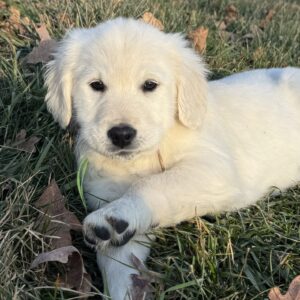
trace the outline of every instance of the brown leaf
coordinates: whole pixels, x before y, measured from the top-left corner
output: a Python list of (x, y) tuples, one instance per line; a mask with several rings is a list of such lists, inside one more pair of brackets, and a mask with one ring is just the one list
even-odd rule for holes
[(90, 286), (89, 282), (91, 281), (90, 275), (86, 273), (81, 255), (75, 247), (70, 245), (53, 250), (49, 252), (42, 253), (37, 256), (31, 264), (30, 268), (36, 268), (39, 264), (47, 262), (52, 262), (54, 261), (66, 264), (67, 271), (62, 278), (59, 274), (54, 284), (58, 287), (64, 287), (76, 290), (82, 292), (90, 292)]
[(35, 206), (40, 209), (41, 216), (39, 220), (40, 222), (40, 228), (46, 228), (46, 234), (54, 236), (58, 238), (52, 238), (52, 245), (53, 249), (71, 245), (72, 241), (70, 231), (70, 229), (81, 231), (82, 226), (76, 216), (71, 212), (65, 208), (65, 200), (60, 191), (54, 179), (53, 179), (50, 184), (43, 193), (40, 198), (36, 201)]
[(206, 42), (209, 30), (208, 29), (201, 26), (195, 30), (189, 33), (188, 37), (192, 40), (193, 45), (196, 51), (200, 53), (200, 54), (204, 53), (204, 52), (206, 48)]
[[(0, 24), (6, 31), (10, 32), (17, 31), (22, 34), (23, 34), (26, 32), (26, 28), (23, 26), (27, 26), (31, 24), (31, 20), (27, 17), (22, 18), (19, 10), (15, 7), (11, 6), (9, 9), (10, 16), (9, 17), (7, 21)], [(0, 6), (2, 8), (0, 9), (8, 7), (0, 3)]]
[(142, 17), (143, 18), (139, 18), (142, 20), (146, 23), (147, 23), (157, 28), (162, 31), (164, 28), (164, 27), (161, 21), (156, 18), (155, 18), (153, 14), (149, 12), (145, 12)]
[(82, 257), (78, 250), (72, 245), (72, 240), (70, 232), (70, 229), (81, 231), (82, 226), (76, 216), (71, 212), (65, 208), (65, 200), (60, 191), (58, 186), (53, 179), (50, 184), (43, 193), (40, 198), (36, 201), (35, 206), (40, 210), (39, 225), (40, 229), (44, 231), (48, 235), (56, 236), (56, 238), (53, 237), (51, 245), (54, 250), (39, 254), (31, 264), (31, 268), (36, 268), (39, 264), (47, 262), (56, 261), (65, 264), (67, 271), (62, 277), (59, 275), (54, 283), (58, 287), (65, 287), (86, 293), (91, 290), (91, 280), (90, 275), (86, 273), (84, 266)]
[(47, 30), (46, 26), (43, 22), (39, 27), (35, 28), (39, 36), (40, 40), (39, 46), (38, 47), (34, 47), (32, 51), (24, 58), (24, 61), (28, 64), (46, 63), (53, 59), (53, 53), (54, 53), (58, 43), (55, 40), (51, 39), (49, 32)]
[(54, 40), (47, 40), (45, 41), (41, 41), (38, 47), (34, 47), (32, 51), (24, 58), (26, 63), (29, 64), (46, 63), (52, 60), (53, 58), (53, 53), (54, 53), (58, 43)]
[(290, 285), (286, 294), (284, 295), (282, 295), (279, 288), (277, 287), (272, 288), (269, 293), (268, 296), (270, 300), (300, 300), (300, 275), (296, 277), (295, 277)]
[(131, 274), (132, 286), (130, 292), (130, 299), (135, 300), (148, 299), (146, 300), (154, 299), (153, 296), (154, 288), (151, 286), (149, 281), (141, 276), (140, 276), (136, 274)]
[(225, 12), (226, 14), (222, 21), (221, 21), (218, 23), (216, 23), (217, 28), (221, 31), (225, 31), (229, 25), (233, 22), (237, 20), (238, 16), (238, 11), (236, 7), (232, 4), (231, 4), (226, 7)]
[(8, 6), (7, 5), (4, 1), (0, 1), (0, 9), (4, 9)]
[(43, 23), (38, 27), (37, 26), (36, 30), (39, 36), (40, 40), (40, 41), (44, 41), (51, 40), (50, 34), (49, 33), (47, 29), (45, 24)]
[(35, 146), (40, 140), (40, 138), (35, 136), (30, 136), (32, 137), (26, 138), (26, 136), (27, 134), (25, 129), (21, 129), (20, 132), (19, 131), (16, 135), (15, 141), (11, 142), (11, 146), (23, 151), (31, 153), (35, 153), (36, 152), (36, 148)]
[(130, 292), (130, 299), (134, 300), (147, 299), (153, 299), (153, 293), (155, 290), (151, 285), (151, 283), (155, 282), (160, 284), (161, 286), (161, 278), (162, 278), (161, 274), (148, 270), (147, 268), (141, 260), (132, 253), (131, 254), (131, 261), (134, 268), (139, 271), (140, 275), (136, 274), (131, 274), (132, 286)]
[(271, 21), (276, 12), (274, 9), (270, 9), (267, 13), (264, 19), (262, 19), (259, 25), (259, 28), (263, 30), (264, 30)]
[(233, 22), (237, 20), (238, 16), (238, 11), (236, 7), (232, 4), (231, 4), (227, 6), (225, 11), (226, 13), (226, 15), (224, 19), (225, 22), (228, 26), (228, 24)]

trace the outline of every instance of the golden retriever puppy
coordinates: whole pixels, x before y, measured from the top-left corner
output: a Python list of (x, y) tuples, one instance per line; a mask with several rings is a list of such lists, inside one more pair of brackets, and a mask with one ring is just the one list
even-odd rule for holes
[(73, 117), (79, 126), (76, 152), (78, 161), (86, 158), (89, 162), (84, 188), (92, 212), (84, 219), (84, 233), (86, 242), (96, 249), (99, 267), (106, 279), (113, 300), (130, 299), (132, 276), (138, 272), (131, 266), (131, 253), (144, 261), (149, 253), (147, 233), (152, 227), (173, 225), (198, 215), (238, 209), (249, 205), (262, 198), (272, 185), (284, 189), (298, 181), (300, 177), (300, 70), (295, 68), (257, 70), (230, 76), (221, 80), (206, 82), (206, 68), (201, 58), (190, 48), (180, 34), (166, 34), (145, 23), (131, 19), (117, 18), (93, 28), (72, 30), (62, 41), (52, 62), (47, 65), (46, 84), (48, 91), (46, 98), (48, 109), (63, 128), (67, 127)]

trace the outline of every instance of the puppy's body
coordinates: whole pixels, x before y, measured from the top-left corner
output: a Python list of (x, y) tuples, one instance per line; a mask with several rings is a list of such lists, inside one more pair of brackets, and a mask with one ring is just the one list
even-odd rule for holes
[[(253, 203), (262, 197), (273, 186), (284, 189), (298, 181), (300, 176), (300, 71), (295, 68), (260, 70), (242, 73), (207, 83), (205, 79), (205, 69), (200, 58), (195, 55), (178, 35), (167, 35), (143, 23), (131, 20), (118, 19), (92, 29), (75, 31), (62, 45), (58, 52), (71, 57), (58, 58), (50, 65), (46, 82), (49, 89), (47, 97), (48, 107), (63, 127), (67, 125), (71, 117), (71, 107), (76, 113), (77, 121), (81, 127), (76, 148), (78, 160), (86, 157), (89, 161), (89, 167), (85, 182), (85, 191), (91, 208), (95, 211), (87, 216), (84, 223), (85, 239), (98, 250), (98, 263), (106, 279), (113, 299), (122, 300), (130, 290), (132, 274), (138, 272), (131, 267), (130, 253), (145, 261), (150, 249), (143, 244), (150, 242), (145, 234), (154, 226), (169, 226), (198, 215), (238, 209)], [(108, 132), (116, 125), (125, 123), (136, 129), (137, 135), (129, 146), (119, 149), (112, 145)], [(98, 78), (105, 83), (106, 89), (96, 92), (90, 88), (89, 83)], [(146, 91), (140, 88), (149, 79), (160, 83), (154, 91)], [(92, 56), (95, 60), (94, 64), (89, 63)]]

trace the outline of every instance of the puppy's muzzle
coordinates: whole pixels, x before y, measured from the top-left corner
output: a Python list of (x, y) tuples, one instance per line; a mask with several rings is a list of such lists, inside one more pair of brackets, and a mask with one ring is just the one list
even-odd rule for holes
[(111, 141), (113, 145), (114, 145), (120, 148), (124, 148), (130, 145), (131, 143), (134, 139), (137, 133), (137, 130), (130, 126), (126, 124), (122, 124), (113, 127), (107, 131), (107, 135)]

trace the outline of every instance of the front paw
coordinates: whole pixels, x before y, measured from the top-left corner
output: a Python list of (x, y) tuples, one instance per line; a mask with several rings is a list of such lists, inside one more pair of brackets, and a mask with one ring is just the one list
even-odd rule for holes
[[(145, 232), (151, 224), (149, 216), (143, 217), (146, 212), (140, 211), (136, 206), (135, 208), (131, 206), (129, 201), (121, 200), (119, 199), (90, 214), (85, 218), (83, 228), (85, 240), (87, 244), (98, 249), (104, 250), (106, 248), (111, 246), (116, 247), (121, 247), (131, 240), (137, 233), (139, 234)], [(143, 219), (141, 223), (141, 218)]]

